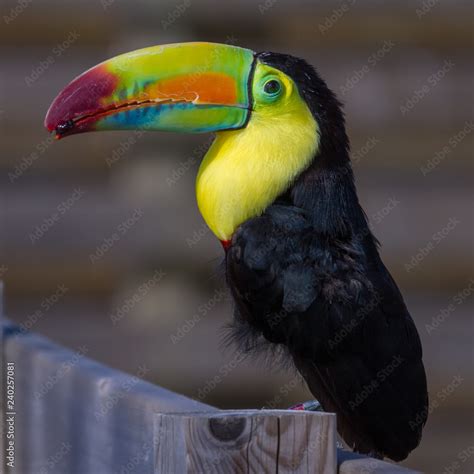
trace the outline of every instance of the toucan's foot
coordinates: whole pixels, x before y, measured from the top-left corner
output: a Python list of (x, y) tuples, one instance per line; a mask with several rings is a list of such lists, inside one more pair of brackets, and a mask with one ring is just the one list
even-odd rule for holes
[(308, 401), (291, 406), (289, 409), (292, 410), (316, 411), (323, 412), (324, 410), (321, 404), (316, 400), (312, 400)]

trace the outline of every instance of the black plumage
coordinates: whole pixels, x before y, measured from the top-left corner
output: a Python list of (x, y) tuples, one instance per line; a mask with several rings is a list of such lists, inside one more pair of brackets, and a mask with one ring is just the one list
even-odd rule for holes
[(420, 339), (397, 286), (379, 257), (376, 240), (372, 234), (356, 193), (349, 157), (349, 144), (340, 103), (311, 66), (301, 59), (274, 53), (260, 53), (257, 59), (286, 73), (293, 79), (319, 125), (320, 133), (319, 151), (310, 165), (296, 180), (261, 216), (250, 219), (239, 227), (226, 254), (227, 280), (235, 301), (235, 325), (237, 333), (250, 335), (252, 341), (264, 340), (285, 348), (316, 398), (321, 402), (325, 410), (337, 413), (339, 434), (357, 451), (402, 460), (419, 444), (428, 409), (428, 398)]

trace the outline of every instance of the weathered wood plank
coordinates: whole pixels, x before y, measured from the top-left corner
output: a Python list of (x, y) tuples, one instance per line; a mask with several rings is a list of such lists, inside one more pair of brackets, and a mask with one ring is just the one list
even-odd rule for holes
[(163, 474), (171, 472), (178, 474), (203, 473), (210, 474), (243, 473), (311, 473), (328, 474), (336, 472), (336, 419), (334, 414), (277, 410), (241, 410), (204, 413), (192, 413), (162, 414), (156, 415), (155, 427), (156, 459), (155, 474)]

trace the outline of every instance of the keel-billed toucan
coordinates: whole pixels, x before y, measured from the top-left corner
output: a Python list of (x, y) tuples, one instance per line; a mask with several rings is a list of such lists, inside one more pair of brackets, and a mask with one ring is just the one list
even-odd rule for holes
[(356, 194), (341, 104), (312, 67), (299, 58), (270, 52), (256, 53), (244, 48), (212, 43), (183, 43), (148, 48), (124, 54), (99, 64), (73, 80), (55, 99), (46, 115), (45, 126), (59, 138), (80, 132), (131, 129), (188, 132), (216, 132), (216, 137), (200, 166), (196, 183), (197, 203), (205, 221), (225, 248), (226, 278), (235, 302), (234, 328), (236, 338), (248, 349), (270, 346), (283, 348), (325, 410), (337, 413), (338, 430), (345, 441), (357, 451), (402, 460), (419, 444), (428, 409), (427, 387), (419, 336), (396, 284), (379, 257), (378, 248)]

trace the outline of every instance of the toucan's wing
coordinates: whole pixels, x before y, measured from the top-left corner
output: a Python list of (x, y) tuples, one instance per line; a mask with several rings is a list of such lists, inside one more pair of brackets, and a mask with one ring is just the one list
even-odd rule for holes
[(293, 357), (296, 366), (306, 380), (310, 389), (326, 410), (336, 412), (338, 416), (338, 430), (346, 441), (358, 451), (378, 453), (396, 460), (403, 459), (418, 445), (428, 409), (426, 382), (419, 336), (396, 285), (381, 261), (369, 234), (334, 242), (316, 233), (302, 210), (293, 207), (273, 205), (261, 216), (245, 223), (237, 231), (227, 255), (227, 278), (236, 303), (236, 320), (238, 325), (251, 330), (254, 335), (262, 334), (268, 341), (286, 346)]

